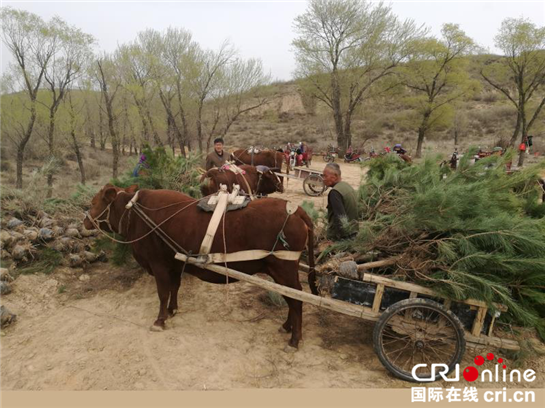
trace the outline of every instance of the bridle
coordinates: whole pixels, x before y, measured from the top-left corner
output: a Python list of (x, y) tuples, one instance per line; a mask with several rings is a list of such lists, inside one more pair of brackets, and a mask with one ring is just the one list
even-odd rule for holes
[[(282, 181), (281, 183), (280, 179), (276, 173), (271, 171), (272, 175), (273, 173), (275, 180), (275, 190), (279, 192), (281, 191)], [(256, 189), (256, 194), (258, 194), (263, 175), (264, 172), (262, 171), (258, 171), (258, 181)], [(271, 170), (268, 170), (266, 171), (270, 171)]]
[[(112, 200), (106, 207), (98, 216), (94, 218), (91, 216), (89, 211), (84, 212), (85, 218), (89, 219), (95, 228), (101, 231), (103, 231), (101, 227), (100, 228), (100, 223), (103, 222), (107, 225), (111, 232), (115, 232), (110, 222), (110, 218), (111, 206), (114, 202)], [(106, 217), (104, 219), (100, 219), (101, 216), (106, 213)]]

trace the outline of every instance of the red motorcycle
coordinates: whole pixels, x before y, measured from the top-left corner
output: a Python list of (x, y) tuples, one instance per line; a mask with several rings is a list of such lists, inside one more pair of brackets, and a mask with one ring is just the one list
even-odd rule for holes
[(360, 153), (358, 149), (352, 151), (352, 149), (348, 149), (344, 157), (344, 162), (346, 163), (355, 162), (359, 162), (363, 161), (363, 160)]

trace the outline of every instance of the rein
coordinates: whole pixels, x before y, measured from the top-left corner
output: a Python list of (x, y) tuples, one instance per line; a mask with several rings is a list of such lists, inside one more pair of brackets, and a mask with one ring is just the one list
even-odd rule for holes
[[(153, 211), (164, 209), (175, 205), (179, 205), (181, 203), (176, 203), (159, 208), (153, 209), (149, 209), (135, 202), (132, 207), (128, 209), (130, 218), (130, 211), (134, 208), (135, 212), (142, 218), (151, 229), (151, 230), (138, 238), (130, 241), (121, 241), (111, 236), (99, 226), (101, 222), (105, 222), (111, 231), (115, 232), (110, 222), (111, 209), (112, 201), (97, 217), (93, 218), (88, 211), (84, 213), (85, 216), (99, 232), (113, 241), (122, 244), (130, 244), (135, 243), (145, 238), (155, 231), (159, 231), (165, 234), (160, 228), (162, 225), (192, 205), (196, 204), (200, 201), (195, 199), (195, 201), (182, 208), (158, 224), (156, 224), (143, 212), (142, 208)], [(119, 230), (121, 233), (121, 224), (127, 209), (122, 214), (119, 224)], [(105, 219), (98, 219), (105, 213), (107, 214)], [(181, 252), (187, 253), (180, 247)], [(129, 222), (126, 226), (128, 231)]]

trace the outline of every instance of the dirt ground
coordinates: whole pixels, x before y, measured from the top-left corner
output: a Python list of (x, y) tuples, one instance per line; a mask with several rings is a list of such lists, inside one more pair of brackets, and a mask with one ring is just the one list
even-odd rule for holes
[[(256, 388), (404, 388), (413, 385), (393, 378), (381, 364), (373, 351), (372, 338), (373, 324), (309, 305), (304, 305), (303, 324), (303, 342), (296, 353), (287, 353), (283, 350), (290, 336), (277, 331), (287, 317), (287, 307), (275, 305), (265, 290), (241, 282), (228, 286), (205, 283), (189, 275), (184, 276), (180, 293), (180, 313), (168, 322), (166, 331), (159, 333), (148, 330), (159, 310), (154, 279), (136, 266), (117, 268), (107, 264), (94, 264), (84, 269), (61, 268), (51, 275), (22, 275), (13, 283), (13, 293), (2, 298), (2, 303), (18, 316), (18, 321), (4, 330), (1, 340), (1, 370), (3, 390), (214, 390)], [(297, 202), (314, 201), (316, 206), (326, 206), (326, 197), (311, 198), (304, 196), (300, 182), (292, 180), (284, 197)], [(542, 388), (545, 375), (545, 362), (542, 357), (527, 361), (526, 368), (537, 370), (537, 381), (520, 387)], [(358, 165), (342, 164), (344, 179), (356, 186), (362, 173)], [(467, 351), (465, 362), (469, 364), (474, 355)], [(313, 167), (322, 170), (324, 164), (318, 160)], [(449, 386), (453, 383), (435, 383), (434, 386)], [(506, 384), (492, 384), (501, 388)]]

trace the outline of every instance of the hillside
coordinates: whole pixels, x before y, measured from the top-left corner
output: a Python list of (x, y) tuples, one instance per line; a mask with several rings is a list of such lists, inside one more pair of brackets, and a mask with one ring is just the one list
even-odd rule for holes
[[(329, 144), (336, 144), (333, 121), (330, 110), (322, 103), (313, 103), (305, 100), (301, 90), (294, 81), (270, 85), (265, 91), (271, 94), (270, 102), (242, 118), (232, 126), (227, 139), (228, 144), (238, 146), (260, 144), (270, 147), (303, 140), (315, 146), (315, 150), (322, 150)], [(459, 102), (455, 108), (455, 114), (450, 123), (435, 131), (430, 132), (424, 145), (424, 151), (450, 153), (454, 147), (454, 130), (458, 131), (458, 148), (463, 150), (472, 145), (490, 148), (510, 139), (516, 124), (516, 110), (502, 94), (483, 81), (479, 73), (484, 61), (492, 56), (481, 55), (470, 58), (467, 69), (471, 78), (479, 81), (481, 88), (472, 98)], [(414, 110), (405, 103), (402, 96), (394, 95), (386, 97), (365, 101), (354, 118), (353, 133), (354, 146), (379, 149), (387, 145), (402, 143), (410, 151), (416, 148), (417, 127), (409, 124), (408, 117)], [(534, 151), (542, 152), (545, 148), (540, 136), (545, 136), (545, 113), (543, 111), (532, 132), (535, 137)]]

